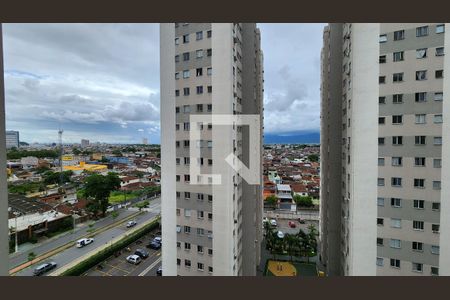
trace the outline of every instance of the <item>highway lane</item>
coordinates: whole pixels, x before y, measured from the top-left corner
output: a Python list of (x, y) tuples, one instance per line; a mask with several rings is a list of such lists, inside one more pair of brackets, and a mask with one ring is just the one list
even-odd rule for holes
[[(63, 251), (43, 261), (33, 265), (25, 269), (20, 271), (15, 274), (17, 276), (32, 276), (34, 268), (41, 263), (48, 261), (52, 261), (57, 262), (58, 266), (55, 270), (77, 258), (99, 247), (107, 244), (113, 239), (124, 233), (129, 230), (124, 222), (118, 226), (107, 230), (99, 234), (94, 237), (94, 243), (91, 244), (82, 248), (77, 248), (74, 246)], [(160, 204), (154, 203), (153, 208), (149, 208), (153, 211), (144, 211), (143, 214), (139, 215), (135, 218), (138, 224), (142, 223), (151, 219), (157, 216), (160, 212)]]

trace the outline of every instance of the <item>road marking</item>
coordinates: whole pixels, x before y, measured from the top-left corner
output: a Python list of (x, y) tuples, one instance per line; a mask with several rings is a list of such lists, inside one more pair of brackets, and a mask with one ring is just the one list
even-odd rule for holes
[(143, 271), (137, 276), (144, 276), (146, 274), (153, 268), (161, 261), (161, 257), (159, 257), (159, 258)]

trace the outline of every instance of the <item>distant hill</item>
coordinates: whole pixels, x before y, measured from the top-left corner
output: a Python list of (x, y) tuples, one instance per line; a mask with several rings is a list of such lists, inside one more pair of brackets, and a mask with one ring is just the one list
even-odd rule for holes
[(320, 144), (320, 132), (288, 132), (290, 133), (270, 134), (266, 133), (264, 139), (264, 144), (294, 144), (313, 143)]

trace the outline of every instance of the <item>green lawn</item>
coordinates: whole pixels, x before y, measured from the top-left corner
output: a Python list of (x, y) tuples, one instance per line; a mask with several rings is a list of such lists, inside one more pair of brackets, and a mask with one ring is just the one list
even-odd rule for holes
[[(135, 198), (139, 196), (138, 193), (134, 192), (129, 193), (125, 194), (122, 192), (114, 191), (110, 193), (109, 202), (111, 204), (117, 204), (122, 202), (126, 200), (127, 199), (131, 199)], [(125, 196), (126, 194), (126, 198)]]

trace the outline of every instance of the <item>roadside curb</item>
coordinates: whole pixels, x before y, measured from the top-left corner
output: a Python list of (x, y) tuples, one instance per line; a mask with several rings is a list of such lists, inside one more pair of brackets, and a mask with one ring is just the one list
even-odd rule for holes
[[(74, 240), (67, 243), (49, 251), (42, 254), (31, 261), (26, 262), (15, 267), (9, 271), (9, 276), (15, 276), (14, 274), (30, 266), (56, 254), (73, 246), (75, 241)], [(100, 228), (97, 230), (77, 238), (77, 240), (83, 238), (88, 237), (92, 237), (98, 234), (117, 226), (118, 225), (131, 219), (132, 219), (144, 212), (137, 212), (125, 218), (104, 227)]]

